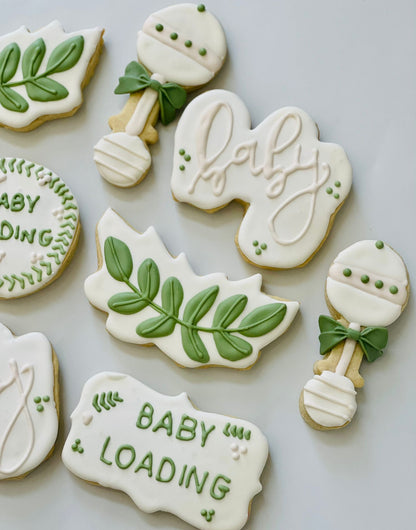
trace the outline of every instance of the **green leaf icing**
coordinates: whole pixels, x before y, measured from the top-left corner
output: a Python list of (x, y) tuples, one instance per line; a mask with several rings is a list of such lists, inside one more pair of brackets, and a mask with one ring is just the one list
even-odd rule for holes
[(145, 297), (153, 300), (157, 294), (159, 290), (160, 284), (160, 277), (159, 270), (156, 264), (153, 260), (149, 258), (143, 261), (139, 268), (138, 273), (138, 284), (140, 289)]
[(46, 52), (46, 46), (44, 40), (41, 38), (39, 38), (30, 45), (26, 50), (23, 55), (22, 62), (22, 72), (24, 77), (32, 77), (36, 75), (39, 69)]
[(247, 337), (258, 337), (270, 332), (280, 324), (286, 314), (287, 306), (282, 303), (275, 303), (262, 306), (254, 310), (245, 317), (240, 324), (240, 333)]
[(129, 279), (133, 270), (133, 263), (130, 251), (125, 243), (114, 237), (110, 237), (106, 239), (104, 247), (104, 253), (107, 270), (113, 278), (119, 281), (125, 281)]
[(50, 101), (54, 101), (63, 99), (68, 96), (68, 90), (61, 84), (56, 81), (49, 78), (41, 78), (36, 81), (27, 83), (26, 88), (28, 95), (32, 100), (37, 101), (45, 102)]
[(210, 359), (208, 352), (199, 335), (197, 330), (191, 328), (185, 327), (181, 327), (181, 334), (183, 347), (188, 357), (197, 362), (203, 363), (207, 363)]
[(0, 81), (1, 85), (8, 82), (15, 74), (17, 70), (20, 59), (21, 52), (19, 46), (15, 43), (9, 43), (0, 53)]
[(199, 293), (192, 298), (187, 304), (185, 308), (184, 315), (184, 320), (192, 324), (197, 324), (207, 313), (214, 303), (219, 291), (219, 286), (212, 286)]
[(84, 47), (84, 38), (81, 34), (70, 38), (59, 44), (52, 52), (48, 60), (47, 67), (48, 74), (64, 72), (72, 68), (79, 60), (82, 54)]
[(235, 295), (228, 298), (219, 304), (217, 308), (214, 316), (213, 323), (214, 327), (220, 326), (226, 328), (239, 317), (244, 310), (247, 304), (248, 300), (247, 295)]
[(148, 306), (148, 302), (138, 295), (139, 294), (128, 292), (118, 293), (114, 295), (109, 299), (108, 304), (109, 308), (118, 313), (127, 315), (134, 314), (138, 312)]
[(28, 108), (28, 104), (26, 100), (19, 94), (14, 90), (6, 86), (0, 86), (0, 104), (8, 110), (16, 112), (25, 112)]
[(218, 352), (220, 356), (228, 360), (233, 361), (237, 361), (242, 359), (252, 354), (252, 348), (251, 344), (244, 340), (227, 332), (214, 332), (214, 339)]

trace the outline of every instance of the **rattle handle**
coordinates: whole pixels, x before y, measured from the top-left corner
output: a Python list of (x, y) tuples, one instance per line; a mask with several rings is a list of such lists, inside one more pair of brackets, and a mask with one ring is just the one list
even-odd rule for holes
[[(356, 344), (356, 341), (352, 339), (346, 339), (342, 353), (339, 361), (336, 367), (335, 373), (344, 376), (347, 370), (352, 358)], [(360, 331), (361, 328), (359, 324), (355, 323), (350, 323), (348, 327), (356, 331)]]

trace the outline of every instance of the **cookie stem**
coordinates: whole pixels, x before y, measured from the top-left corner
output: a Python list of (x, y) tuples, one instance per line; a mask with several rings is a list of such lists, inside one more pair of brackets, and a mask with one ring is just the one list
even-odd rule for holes
[[(132, 136), (139, 136), (143, 131), (150, 113), (158, 98), (158, 92), (150, 87), (144, 90), (143, 94), (138, 103), (133, 114), (127, 124), (125, 130), (126, 133)], [(151, 80), (155, 80), (162, 84), (165, 83), (165, 78), (160, 74), (155, 73), (151, 76)]]
[[(356, 341), (352, 339), (346, 339), (342, 353), (339, 361), (336, 367), (335, 373), (344, 376), (347, 370), (352, 358), (356, 345)], [(351, 322), (348, 327), (356, 331), (360, 331), (361, 328), (359, 324)]]

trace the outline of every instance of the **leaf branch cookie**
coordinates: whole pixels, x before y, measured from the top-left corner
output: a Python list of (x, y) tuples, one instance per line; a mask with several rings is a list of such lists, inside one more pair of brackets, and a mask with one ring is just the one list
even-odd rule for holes
[(295, 107), (285, 107), (268, 116), (257, 128), (251, 129), (249, 113), (243, 102), (233, 93), (222, 90), (212, 90), (195, 98), (181, 116), (175, 136), (175, 146), (171, 187), (175, 200), (189, 203), (208, 212), (214, 212), (234, 200), (243, 204), (246, 211), (235, 242), (246, 260), (261, 267), (282, 269), (304, 266), (318, 250), (328, 234), (336, 214), (349, 193), (352, 179), (351, 167), (344, 151), (339, 145), (319, 142), (317, 126), (305, 112)]
[(327, 316), (319, 316), (320, 337), (320, 353), (325, 356), (324, 360), (318, 361), (314, 367), (315, 376), (305, 385), (300, 400), (300, 411), (306, 422), (316, 429), (325, 430), (343, 427), (350, 423), (356, 411), (356, 388), (363, 387), (364, 381), (358, 372), (363, 356), (371, 363), (381, 356), (387, 344), (388, 332), (385, 327), (391, 324), (400, 316), (406, 305), (409, 294), (409, 284), (407, 270), (401, 257), (390, 247), (380, 241), (365, 240), (354, 244), (343, 251), (337, 256), (330, 268), (326, 284), (326, 294), (328, 306), (334, 318)]
[(97, 308), (108, 313), (106, 327), (110, 333), (121, 340), (138, 344), (155, 344), (178, 364), (188, 367), (219, 365), (242, 369), (248, 368), (257, 361), (261, 349), (286, 331), (297, 313), (300, 304), (271, 297), (261, 292), (261, 275), (238, 281), (228, 281), (224, 274), (217, 273), (206, 276), (196, 276), (183, 254), (175, 258), (170, 255), (152, 227), (142, 234), (137, 233), (124, 222), (113, 210), (109, 209), (97, 225), (97, 243), (100, 269), (85, 281), (85, 291), (88, 299)]
[(16, 338), (4, 325), (0, 323), (0, 480), (16, 478), (22, 478), (39, 465), (52, 453), (58, 430), (59, 397), (58, 386), (58, 361), (47, 338), (40, 333), (30, 333)]
[(161, 10), (153, 14), (147, 19), (138, 35), (137, 50), (139, 62), (135, 61), (129, 63), (115, 90), (115, 94), (131, 94), (129, 100), (121, 114), (110, 119), (109, 123), (113, 133), (102, 138), (94, 148), (94, 158), (100, 175), (109, 182), (120, 187), (127, 187), (135, 185), (145, 177), (151, 165), (151, 158), (147, 144), (154, 144), (159, 138), (154, 128), (159, 116), (164, 125), (169, 123), (176, 117), (176, 111), (186, 104), (186, 92), (206, 84), (213, 78), (223, 65), (227, 50), (223, 29), (215, 17), (207, 11), (203, 4), (179, 4)]
[(106, 372), (91, 377), (84, 386), (79, 404), (71, 416), (72, 424), (62, 455), (63, 462), (70, 471), (84, 480), (125, 492), (144, 512), (167, 511), (202, 530), (240, 530), (247, 521), (252, 498), (261, 491), (260, 477), (268, 456), (268, 445), (265, 437), (256, 426), (246, 421), (196, 410), (185, 393), (172, 397), (155, 392), (130, 376)]
[(0, 125), (17, 131), (29, 131), (49, 120), (74, 114), (82, 104), (82, 90), (92, 77), (103, 43), (102, 36), (105, 30), (96, 28), (66, 33), (59, 22), (55, 21), (45, 27), (32, 33), (24, 26), (12, 33), (0, 37)]

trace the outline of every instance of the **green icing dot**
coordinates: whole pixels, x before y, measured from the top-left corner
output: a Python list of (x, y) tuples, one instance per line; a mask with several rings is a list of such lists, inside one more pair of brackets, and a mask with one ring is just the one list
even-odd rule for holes
[(182, 172), (183, 171), (185, 170), (185, 166), (184, 165), (180, 165), (179, 168)]
[(267, 248), (267, 244), (266, 243), (262, 243), (261, 245), (261, 249), (266, 250)]
[(155, 27), (155, 29), (159, 32), (163, 31), (164, 28), (162, 24), (157, 24)]
[(393, 294), (397, 294), (398, 292), (398, 287), (394, 285), (392, 285), (389, 289), (390, 293)]
[(375, 282), (375, 286), (377, 289), (381, 289), (382, 288), (384, 284), (383, 281), (379, 280), (378, 280)]
[(74, 452), (76, 452), (78, 448), (79, 447), (75, 444), (71, 444), (73, 445), (71, 447)]
[(184, 44), (185, 44), (186, 47), (191, 47), (192, 45), (192, 41), (188, 40), (186, 40)]
[(339, 197), (340, 197), (338, 193), (335, 193), (334, 196), (335, 199), (339, 199)]
[(182, 157), (185, 153), (185, 149), (181, 148), (179, 151), (179, 153)]
[(256, 240), (254, 240), (252, 244), (254, 245), (252, 246), (256, 246), (255, 247), (259, 245), (259, 242)]
[(85, 450), (81, 447), (80, 448), (79, 446), (78, 451), (81, 455), (84, 451)]
[(188, 154), (187, 153), (184, 157), (184, 160), (188, 162), (191, 160), (191, 156)]
[(48, 396), (44, 396), (43, 399), (44, 402), (49, 402), (50, 401), (50, 397)]
[(205, 56), (207, 52), (208, 51), (204, 48), (200, 48), (199, 50), (199, 54), (202, 56)]
[(36, 396), (34, 399), (35, 404), (36, 403), (40, 403), (41, 402), (41, 398), (40, 396)]
[(260, 248), (257, 248), (255, 252), (257, 254), (255, 255), (260, 255), (262, 252)]
[(38, 405), (36, 408), (37, 411), (39, 412), (43, 412), (44, 410), (44, 409), (43, 405)]
[(75, 441), (75, 444), (79, 445), (81, 442), (81, 441), (78, 437)]
[(361, 278), (361, 282), (366, 284), (367, 283), (369, 282), (369, 276), (367, 275), (362, 275)]
[(378, 240), (379, 241), (376, 241), (375, 245), (377, 249), (383, 249), (384, 247), (384, 243), (382, 241)]
[(336, 181), (334, 184), (334, 186), (339, 188), (340, 186), (341, 188), (341, 182), (340, 181)]
[(350, 277), (352, 273), (351, 269), (347, 268), (346, 267), (343, 271), (343, 275), (347, 277)]
[(205, 10), (206, 9), (204, 4), (200, 4), (197, 6), (197, 10), (200, 12), (204, 12)]
[(178, 38), (178, 34), (175, 32), (174, 32), (170, 34), (170, 38), (173, 40), (176, 40)]
[(326, 190), (327, 194), (331, 194), (333, 193), (333, 189), (331, 187), (327, 187)]

